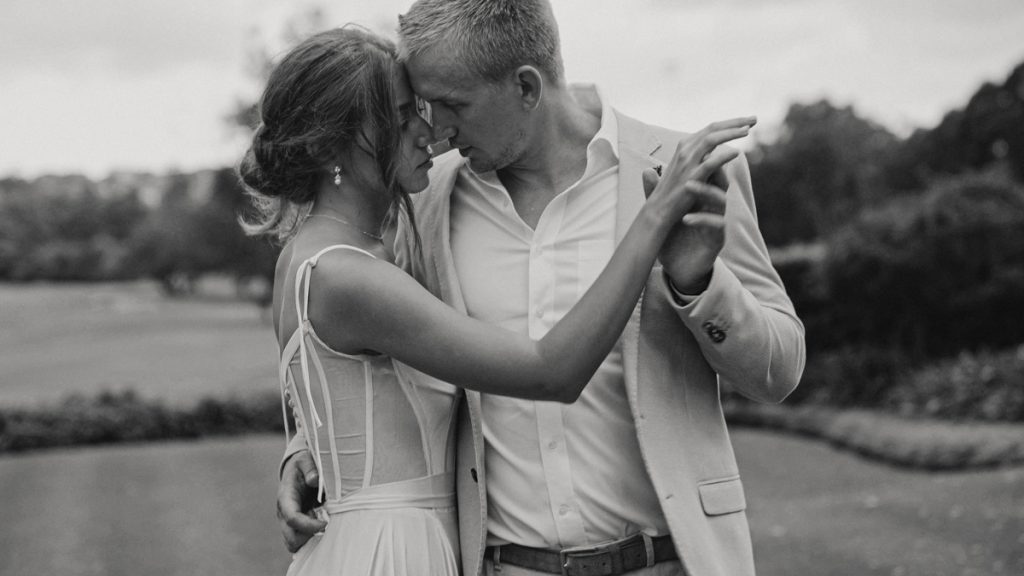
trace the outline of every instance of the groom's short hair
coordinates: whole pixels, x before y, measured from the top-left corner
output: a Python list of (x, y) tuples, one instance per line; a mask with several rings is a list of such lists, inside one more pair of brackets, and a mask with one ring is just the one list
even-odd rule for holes
[(464, 63), (469, 70), (490, 81), (503, 79), (521, 65), (527, 64), (535, 66), (553, 82), (560, 85), (564, 76), (558, 29), (548, 0), (417, 0), (406, 14), (399, 16), (399, 59), (404, 61), (415, 55), (437, 47), (452, 53), (456, 60)]

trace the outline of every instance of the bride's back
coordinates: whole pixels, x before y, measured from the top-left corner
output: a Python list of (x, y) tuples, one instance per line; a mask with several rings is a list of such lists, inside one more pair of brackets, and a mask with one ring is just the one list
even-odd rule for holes
[(308, 316), (308, 285), (320, 258), (347, 258), (354, 273), (358, 273), (360, 259), (377, 258), (374, 254), (348, 244), (333, 244), (317, 250), (300, 235), (282, 251), (275, 283), (275, 321), (282, 354), (282, 371), (294, 418), (309, 435), (307, 441), (316, 455), (328, 501), (341, 499), (362, 488), (441, 474), (451, 469), (450, 439), (453, 428), (455, 388), (421, 374), (379, 353), (347, 354), (334, 349), (316, 334), (317, 319)]

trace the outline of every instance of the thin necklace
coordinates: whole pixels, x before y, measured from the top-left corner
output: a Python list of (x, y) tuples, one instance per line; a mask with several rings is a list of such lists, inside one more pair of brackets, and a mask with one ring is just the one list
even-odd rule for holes
[(366, 236), (379, 241), (383, 241), (383, 234), (373, 234), (362, 229), (358, 226), (340, 218), (324, 214), (313, 214), (308, 217), (317, 217), (329, 219), (341, 223), (354, 229)]

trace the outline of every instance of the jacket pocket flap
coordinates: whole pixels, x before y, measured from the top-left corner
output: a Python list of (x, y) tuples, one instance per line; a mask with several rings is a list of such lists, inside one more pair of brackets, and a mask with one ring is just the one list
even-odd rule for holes
[(705, 514), (709, 516), (721, 515), (745, 510), (746, 506), (745, 496), (740, 478), (736, 476), (727, 479), (713, 480), (702, 483), (698, 486), (700, 498)]

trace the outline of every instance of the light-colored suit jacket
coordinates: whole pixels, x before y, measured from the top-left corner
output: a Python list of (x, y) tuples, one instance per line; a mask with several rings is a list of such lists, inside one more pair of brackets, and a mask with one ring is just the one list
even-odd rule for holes
[[(624, 379), (646, 470), (635, 471), (651, 477), (686, 573), (695, 576), (753, 576), (754, 571), (744, 492), (723, 416), (719, 396), (719, 382), (758, 401), (779, 402), (796, 387), (803, 369), (805, 355), (803, 327), (771, 263), (757, 225), (748, 167), (743, 157), (727, 165), (726, 243), (714, 267), (711, 285), (696, 301), (682, 308), (672, 298), (658, 265), (652, 272), (642, 297), (623, 333)], [(422, 259), (406, 266), (428, 289), (455, 309), (466, 310), (456, 275), (450, 244), (449, 199), (463, 159), (451, 152), (435, 160), (430, 189), (417, 196), (416, 215), (422, 235)], [(486, 479), (479, 393), (467, 391), (461, 409), (458, 435), (457, 478), (462, 557), (465, 574), (480, 574), (486, 535)], [(668, 163), (678, 142), (692, 136), (648, 125), (617, 113), (620, 157), (616, 238), (620, 241), (645, 200), (640, 173), (646, 168)]]

